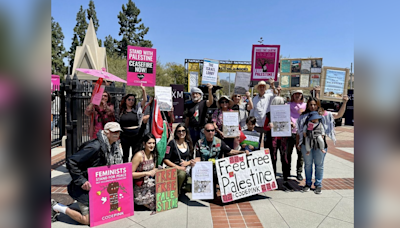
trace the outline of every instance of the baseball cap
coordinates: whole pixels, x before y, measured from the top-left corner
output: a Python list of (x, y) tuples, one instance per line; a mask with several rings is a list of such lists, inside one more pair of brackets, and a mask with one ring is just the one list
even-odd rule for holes
[(121, 127), (120, 127), (119, 123), (115, 122), (109, 122), (105, 124), (104, 129), (104, 130), (108, 130), (112, 132), (121, 131), (122, 131)]

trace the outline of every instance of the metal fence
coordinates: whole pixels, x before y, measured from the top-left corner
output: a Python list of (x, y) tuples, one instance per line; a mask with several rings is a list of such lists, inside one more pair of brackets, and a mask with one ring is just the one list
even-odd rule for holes
[(51, 113), (52, 117), (51, 126), (51, 148), (56, 147), (60, 145), (62, 141), (62, 137), (65, 135), (65, 100), (64, 91), (61, 87), (56, 90), (52, 91), (51, 96)]

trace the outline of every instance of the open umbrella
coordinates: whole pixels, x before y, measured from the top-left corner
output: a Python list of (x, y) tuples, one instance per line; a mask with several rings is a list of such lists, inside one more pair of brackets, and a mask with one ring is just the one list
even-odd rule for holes
[(86, 74), (88, 74), (97, 77), (106, 79), (106, 80), (118, 82), (127, 83), (127, 81), (120, 78), (110, 73), (104, 71), (92, 69), (88, 69), (78, 68), (75, 70), (77, 70)]

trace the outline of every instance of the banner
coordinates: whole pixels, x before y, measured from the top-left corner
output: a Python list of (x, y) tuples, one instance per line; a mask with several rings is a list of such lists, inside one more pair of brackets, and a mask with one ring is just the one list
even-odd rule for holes
[(218, 72), (221, 73), (229, 73), (244, 72), (251, 73), (251, 65), (241, 64), (221, 64), (220, 62)]
[(165, 169), (157, 170), (155, 175), (156, 181), (156, 212), (161, 212), (172, 209), (178, 207), (178, 201), (177, 168), (169, 168)]
[(51, 90), (52, 92), (56, 90), (58, 90), (56, 91), (60, 90), (60, 76), (58, 75), (51, 75)]
[(209, 83), (213, 85), (217, 85), (218, 77), (218, 69), (219, 61), (217, 60), (208, 59), (204, 59), (203, 66), (202, 80), (202, 84), (206, 84)]
[(132, 46), (128, 45), (127, 62), (127, 86), (138, 86), (142, 85), (148, 87), (154, 87), (156, 83), (156, 49), (150, 48)]
[(213, 163), (210, 161), (204, 161), (202, 162), (196, 162), (195, 166), (192, 169), (192, 199), (212, 199), (214, 198), (214, 194), (213, 171)]
[(278, 188), (275, 178), (270, 156), (269, 149), (268, 149), (251, 152), (248, 156), (242, 154), (221, 159), (216, 160), (216, 169), (222, 200), (225, 203), (233, 201), (253, 195), (264, 192), (276, 189)]
[(251, 73), (241, 72), (236, 72), (235, 80), (235, 84), (234, 93), (236, 94), (240, 94), (244, 95), (247, 91), (249, 91), (251, 77)]
[(173, 101), (174, 115), (175, 119), (174, 123), (181, 123), (183, 122), (184, 104), (184, 85), (181, 85), (171, 84), (172, 90), (172, 97)]
[(191, 72), (193, 71), (189, 72), (189, 81), (188, 79), (189, 84), (188, 88), (188, 92), (190, 92), (193, 87), (198, 87), (199, 73), (200, 72)]
[(280, 45), (253, 45), (252, 50), (252, 58), (251, 62), (252, 62), (251, 80), (259, 81), (263, 80), (266, 81), (271, 78), (277, 81), (278, 69), (279, 61)]
[(160, 108), (160, 111), (171, 111), (173, 106), (172, 101), (172, 88), (170, 87), (159, 86), (155, 86), (154, 89), (155, 93), (155, 97), (158, 101), (159, 102), (158, 104)]
[(349, 99), (346, 106), (346, 110), (344, 114), (345, 121), (345, 125), (355, 126), (354, 125), (354, 90), (352, 89), (348, 89), (348, 93), (347, 94)]
[(132, 173), (132, 163), (125, 163), (116, 165), (97, 167), (88, 169), (88, 178), (91, 185), (91, 190), (89, 191), (90, 225), (91, 227), (107, 223), (134, 215), (133, 200), (134, 196), (133, 192)]
[(291, 130), (290, 106), (291, 105), (272, 105), (270, 106), (270, 110), (271, 122), (273, 123), (273, 127), (271, 130), (271, 136), (274, 137), (288, 137), (292, 135)]
[(233, 111), (231, 112), (223, 112), (223, 130), (224, 138), (234, 138), (240, 135), (239, 128), (239, 112), (237, 111)]

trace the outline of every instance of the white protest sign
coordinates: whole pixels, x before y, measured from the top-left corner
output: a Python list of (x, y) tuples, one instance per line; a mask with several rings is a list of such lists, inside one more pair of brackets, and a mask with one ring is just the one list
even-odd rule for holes
[(214, 197), (214, 193), (213, 189), (214, 185), (213, 180), (213, 163), (209, 161), (205, 161), (203, 162), (196, 162), (195, 166), (192, 169), (192, 199), (213, 199)]
[(271, 122), (273, 123), (273, 127), (271, 130), (271, 136), (274, 137), (283, 137), (287, 136), (287, 137), (292, 135), (291, 130), (290, 108), (290, 105), (272, 105), (270, 106), (270, 110)]
[(157, 99), (159, 103), (160, 111), (171, 111), (173, 106), (172, 99), (172, 89), (171, 87), (155, 86), (155, 96)]
[(237, 200), (243, 198), (260, 193), (272, 190), (277, 189), (277, 185), (271, 161), (269, 150), (265, 149), (252, 152), (247, 156), (243, 154), (216, 160), (216, 170), (221, 193), (222, 200), (224, 203)]
[(196, 72), (193, 71), (189, 72), (189, 93), (193, 87), (198, 87), (198, 78), (199, 72)]
[(217, 85), (218, 76), (219, 62), (218, 60), (206, 59), (204, 59), (203, 64), (203, 65), (202, 84), (206, 84), (209, 83), (213, 85)]
[(236, 111), (232, 111), (234, 112), (223, 112), (223, 133), (225, 138), (231, 138), (236, 137), (240, 135), (239, 128), (239, 113)]
[(249, 88), (251, 77), (251, 73), (245, 72), (236, 72), (235, 80), (235, 84), (234, 93), (237, 94), (245, 94), (248, 90), (249, 92)]

